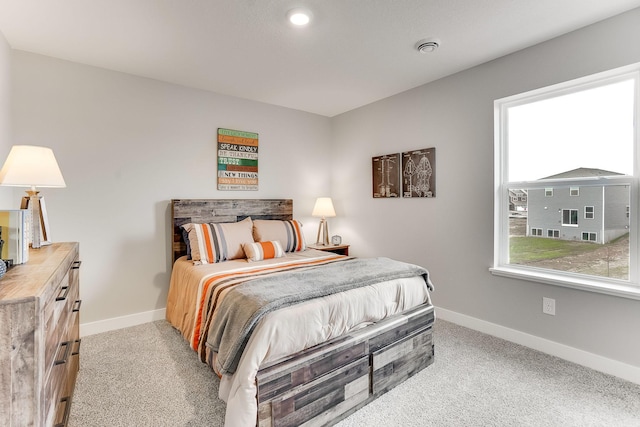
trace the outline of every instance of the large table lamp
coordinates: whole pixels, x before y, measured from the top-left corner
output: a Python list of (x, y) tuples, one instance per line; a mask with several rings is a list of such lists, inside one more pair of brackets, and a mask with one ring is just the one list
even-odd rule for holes
[(36, 187), (47, 187), (58, 188), (67, 187), (52, 150), (47, 147), (23, 145), (14, 145), (11, 150), (0, 172), (0, 185), (6, 186), (29, 187), (30, 189), (26, 191), (29, 197), (29, 206), (32, 216), (31, 222), (32, 226), (31, 247), (36, 248), (41, 247), (41, 223), (44, 219), (41, 212), (40, 199)]
[(317, 237), (316, 245), (329, 245), (329, 239), (328, 224), (325, 217), (335, 217), (336, 215), (331, 198), (327, 197), (321, 197), (317, 199), (312, 212), (312, 216), (317, 217), (321, 217)]

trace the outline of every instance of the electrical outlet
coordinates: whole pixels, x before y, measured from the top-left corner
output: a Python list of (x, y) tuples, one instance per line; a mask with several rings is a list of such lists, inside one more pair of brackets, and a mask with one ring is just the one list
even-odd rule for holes
[(550, 315), (555, 315), (555, 299), (544, 297), (543, 298), (543, 304), (542, 309), (543, 313)]

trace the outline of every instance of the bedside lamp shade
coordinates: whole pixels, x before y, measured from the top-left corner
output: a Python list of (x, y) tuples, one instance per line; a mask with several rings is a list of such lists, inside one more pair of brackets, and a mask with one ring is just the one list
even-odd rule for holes
[(331, 198), (327, 197), (321, 197), (317, 199), (312, 212), (312, 216), (317, 217), (335, 217), (336, 215), (332, 202)]
[(59, 168), (53, 152), (50, 148), (35, 146), (20, 145), (18, 146), (13, 146), (0, 172), (0, 185), (6, 186), (29, 187), (66, 187), (64, 179)]
[(29, 205), (32, 215), (32, 248), (39, 248), (41, 244), (40, 235), (41, 231), (41, 222), (45, 224), (46, 218), (41, 214), (40, 201), (36, 187), (51, 187), (56, 188), (67, 187), (52, 150), (46, 147), (22, 145), (17, 145), (12, 147), (8, 156), (0, 172), (0, 186), (31, 187), (27, 191), (29, 198)]
[(319, 245), (329, 245), (329, 239), (328, 224), (325, 217), (335, 217), (336, 215), (331, 198), (327, 197), (321, 197), (317, 199), (312, 212), (312, 216), (317, 217), (321, 217), (321, 221), (319, 225), (316, 244)]

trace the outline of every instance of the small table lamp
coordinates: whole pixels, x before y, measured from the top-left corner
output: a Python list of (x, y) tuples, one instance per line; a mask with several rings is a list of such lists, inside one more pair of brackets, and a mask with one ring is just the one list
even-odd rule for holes
[(8, 156), (0, 172), (0, 186), (31, 187), (26, 191), (29, 196), (29, 205), (32, 215), (32, 248), (41, 248), (40, 232), (41, 223), (44, 219), (41, 214), (40, 201), (36, 187), (52, 187), (56, 188), (67, 187), (52, 150), (46, 147), (22, 145), (17, 145), (12, 147)]
[[(312, 212), (312, 216), (317, 217), (321, 217), (317, 237), (316, 245), (329, 245), (329, 238), (328, 225), (325, 217), (335, 217), (336, 215), (332, 202), (331, 198), (327, 197), (321, 197), (317, 199), (314, 208)], [(322, 240), (320, 239), (322, 234)]]

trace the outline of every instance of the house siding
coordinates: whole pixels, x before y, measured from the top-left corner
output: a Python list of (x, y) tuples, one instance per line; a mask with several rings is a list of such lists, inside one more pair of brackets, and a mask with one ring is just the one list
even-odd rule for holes
[[(548, 230), (559, 230), (559, 239), (581, 241), (583, 233), (596, 233), (595, 243), (606, 243), (628, 232), (629, 221), (626, 215), (626, 207), (628, 206), (629, 192), (628, 186), (581, 186), (579, 190), (579, 196), (570, 196), (570, 187), (554, 187), (553, 196), (545, 197), (545, 189), (530, 189), (528, 193), (528, 219), (527, 236), (532, 235), (531, 230), (535, 228), (543, 230), (543, 237), (547, 236)], [(578, 225), (563, 225), (563, 213), (565, 209), (578, 210)], [(592, 206), (594, 214), (592, 219), (585, 218), (585, 211), (587, 206)]]

